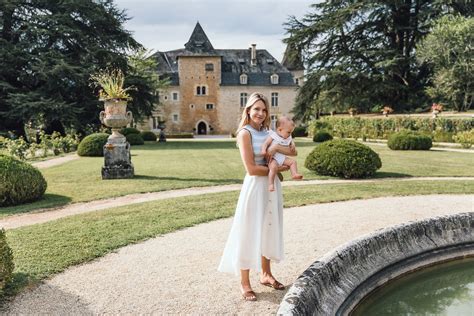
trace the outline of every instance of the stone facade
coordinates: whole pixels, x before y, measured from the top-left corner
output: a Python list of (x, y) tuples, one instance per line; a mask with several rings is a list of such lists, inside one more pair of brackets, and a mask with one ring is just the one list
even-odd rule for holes
[[(266, 95), (271, 105), (270, 114), (273, 120), (282, 115), (292, 116), (291, 111), (294, 105), (298, 86), (296, 82), (301, 85), (303, 81), (304, 69), (289, 70), (277, 61), (265, 50), (257, 50), (255, 45), (248, 49), (238, 49), (222, 50), (214, 49), (198, 22), (185, 48), (167, 52), (159, 52), (155, 54), (159, 66), (158, 71), (161, 76), (167, 76), (171, 79), (171, 83), (164, 91), (159, 91), (160, 103), (151, 117), (139, 124), (138, 128), (145, 130), (159, 131), (159, 121), (165, 121), (166, 133), (221, 134), (231, 134), (236, 130), (245, 101), (250, 94), (257, 91)], [(247, 80), (243, 80), (242, 76), (246, 76)]]

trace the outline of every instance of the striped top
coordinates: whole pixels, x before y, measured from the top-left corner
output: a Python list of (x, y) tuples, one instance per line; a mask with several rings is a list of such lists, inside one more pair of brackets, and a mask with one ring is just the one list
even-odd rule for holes
[(254, 158), (255, 164), (260, 165), (266, 165), (266, 161), (261, 153), (262, 146), (269, 134), (268, 130), (264, 129), (263, 129), (259, 131), (249, 125), (246, 125), (242, 128), (249, 131), (251, 135), (251, 141), (253, 149)]

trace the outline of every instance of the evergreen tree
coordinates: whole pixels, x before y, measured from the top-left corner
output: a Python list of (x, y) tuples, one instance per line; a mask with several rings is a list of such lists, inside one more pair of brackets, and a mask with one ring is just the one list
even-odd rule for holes
[(292, 16), (286, 24), (289, 37), (284, 41), (302, 51), (308, 66), (307, 79), (300, 91), (294, 111), (297, 117), (306, 119), (322, 109), (331, 110), (354, 107), (364, 112), (377, 105), (389, 105), (397, 111), (409, 109), (427, 104), (425, 89), (431, 70), (424, 64), (417, 64), (415, 54), (416, 45), (429, 31), (434, 19), (448, 12), (458, 12), (465, 15), (472, 15), (473, 8), (470, 0), (436, 1), (422, 0), (328, 0), (311, 6), (313, 11), (300, 20)]

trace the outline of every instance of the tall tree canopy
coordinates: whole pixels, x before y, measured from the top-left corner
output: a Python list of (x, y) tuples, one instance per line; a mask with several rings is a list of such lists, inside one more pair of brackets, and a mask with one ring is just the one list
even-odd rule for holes
[(89, 85), (90, 75), (100, 69), (112, 66), (127, 71), (127, 51), (141, 47), (123, 27), (123, 23), (127, 20), (125, 13), (117, 8), (111, 0), (2, 0), (0, 4), (0, 130), (13, 130), (22, 135), (24, 123), (32, 122), (43, 125), (45, 129), (60, 129), (65, 125), (80, 129), (89, 124), (98, 124), (98, 110), (100, 105), (94, 92)]
[(398, 111), (426, 104), (427, 100), (424, 89), (431, 71), (425, 64), (417, 64), (415, 56), (416, 44), (429, 32), (434, 19), (448, 12), (455, 12), (465, 15), (472, 15), (473, 7), (470, 0), (458, 0), (448, 1), (434, 0), (329, 0), (311, 5), (312, 11), (301, 20), (291, 17), (286, 25), (289, 37), (284, 41), (302, 51), (308, 66), (306, 82), (300, 90), (295, 109), (296, 116), (305, 120), (323, 107), (330, 110), (352, 107), (365, 111), (376, 105), (389, 105)]

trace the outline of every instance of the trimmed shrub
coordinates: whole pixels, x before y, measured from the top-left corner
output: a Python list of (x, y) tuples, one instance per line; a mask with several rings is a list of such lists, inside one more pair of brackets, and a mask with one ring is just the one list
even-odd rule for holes
[(131, 144), (129, 145), (142, 145), (144, 144), (144, 140), (140, 134), (128, 134), (126, 137), (127, 141)]
[(454, 137), (454, 141), (455, 139), (456, 143), (460, 143), (462, 147), (467, 149), (471, 147), (474, 143), (474, 128), (473, 130), (461, 132), (457, 134)]
[(140, 134), (140, 131), (138, 129), (130, 127), (126, 127), (128, 128), (124, 128), (120, 130), (120, 133), (125, 136), (132, 134)]
[(292, 133), (292, 137), (304, 137), (308, 136), (308, 134), (306, 130), (306, 127), (302, 126), (298, 126), (297, 128), (296, 126)]
[(109, 134), (103, 133), (95, 133), (87, 136), (82, 140), (78, 147), (78, 151), (77, 152), (79, 156), (103, 156), (103, 148), (107, 141)]
[(430, 136), (423, 135), (415, 132), (409, 131), (400, 131), (402, 132), (395, 133), (389, 136), (387, 145), (390, 149), (395, 150), (429, 150), (432, 146), (432, 140)]
[(189, 138), (194, 138), (194, 134), (192, 133), (186, 133), (182, 132), (184, 133), (169, 133), (171, 134), (166, 133), (166, 138), (169, 139)]
[(315, 133), (313, 137), (313, 142), (323, 142), (328, 141), (333, 139), (332, 135), (326, 131), (319, 131)]
[(325, 175), (346, 178), (364, 178), (373, 176), (382, 165), (380, 158), (377, 153), (367, 146), (352, 140), (338, 139), (325, 142), (315, 148), (307, 157), (305, 161), (305, 167), (321, 175)]
[(0, 229), (0, 294), (2, 294), (5, 287), (11, 279), (14, 268), (13, 255), (11, 249), (7, 243), (4, 229)]
[(156, 134), (150, 131), (144, 131), (140, 133), (144, 141), (156, 141), (157, 139), (157, 138)]
[(46, 181), (39, 170), (27, 163), (18, 160), (10, 156), (4, 155), (0, 155), (0, 207), (21, 204), (37, 200), (42, 197), (47, 187)]

